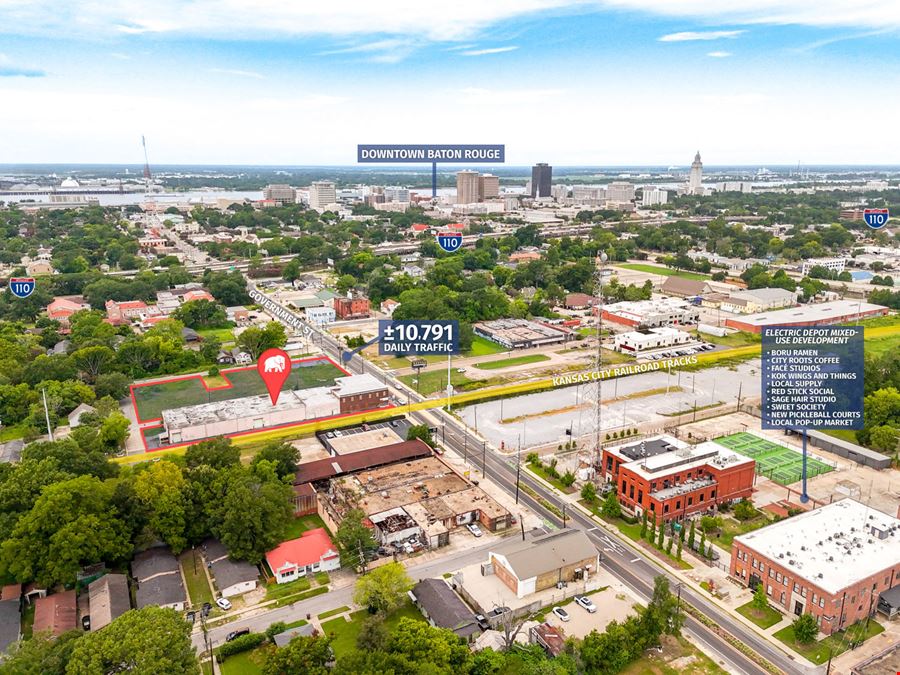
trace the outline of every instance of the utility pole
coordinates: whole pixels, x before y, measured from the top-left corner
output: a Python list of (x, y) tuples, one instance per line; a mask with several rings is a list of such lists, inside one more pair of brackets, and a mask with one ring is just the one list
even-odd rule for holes
[(483, 441), (483, 445), (482, 466), (482, 479), (484, 479), (486, 475), (486, 441)]
[(516, 477), (516, 488), (515, 501), (517, 505), (519, 502), (520, 477), (521, 459), (521, 438), (519, 438), (519, 444), (517, 456)]
[(48, 436), (50, 441), (53, 442), (54, 440), (53, 434), (50, 422), (46, 393), (46, 389), (42, 389), (43, 404), (45, 412), (45, 417), (47, 428)]

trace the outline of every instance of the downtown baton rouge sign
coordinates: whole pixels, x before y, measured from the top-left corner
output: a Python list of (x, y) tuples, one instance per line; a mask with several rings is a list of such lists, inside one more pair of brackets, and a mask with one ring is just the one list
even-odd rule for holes
[(358, 146), (357, 163), (436, 163), (441, 162), (464, 163), (505, 163), (505, 144), (471, 145), (440, 145), (418, 144), (409, 145), (361, 144)]

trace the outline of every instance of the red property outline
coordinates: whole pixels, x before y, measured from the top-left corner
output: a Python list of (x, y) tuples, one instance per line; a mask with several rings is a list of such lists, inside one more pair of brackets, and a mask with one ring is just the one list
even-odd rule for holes
[[(170, 445), (160, 446), (151, 450), (148, 446), (144, 431), (162, 426), (162, 417), (144, 420), (140, 418), (134, 393), (135, 388), (160, 385), (174, 382), (195, 379), (199, 379), (201, 384), (206, 391), (214, 391), (231, 388), (235, 386), (229, 381), (224, 385), (216, 387), (208, 387), (202, 374), (192, 374), (181, 376), (130, 385), (130, 398), (145, 452), (188, 446), (200, 441), (193, 441)], [(230, 438), (252, 434), (256, 434), (271, 430), (303, 425), (324, 420), (335, 419), (357, 415), (365, 411), (360, 411), (278, 425), (224, 435)], [(346, 375), (352, 374), (326, 355), (317, 356), (291, 360), (292, 364), (314, 361), (324, 361), (329, 363)], [(231, 373), (249, 370), (256, 370), (257, 366), (253, 365), (231, 368), (219, 372), (228, 381), (227, 373)], [(394, 408), (393, 404), (380, 409)]]

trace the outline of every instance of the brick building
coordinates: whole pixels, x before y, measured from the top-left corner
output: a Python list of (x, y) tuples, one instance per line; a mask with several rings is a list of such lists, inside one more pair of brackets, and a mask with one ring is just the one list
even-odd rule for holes
[(658, 436), (628, 445), (604, 448), (602, 458), (602, 472), (607, 481), (616, 483), (620, 504), (628, 511), (640, 516), (645, 511), (658, 522), (683, 519), (688, 516), (713, 510), (720, 504), (738, 501), (751, 495), (755, 471), (755, 461), (713, 442), (704, 442), (694, 447), (668, 436)]
[(900, 520), (851, 499), (845, 499), (734, 538), (732, 547), (730, 574), (736, 581), (754, 588), (763, 582), (770, 604), (790, 615), (808, 613), (815, 617), (820, 631), (826, 634), (845, 628), (875, 612), (881, 594), (900, 584)]
[(346, 320), (348, 319), (367, 318), (370, 314), (370, 300), (364, 297), (339, 297), (334, 299), (334, 308), (337, 318)]
[(387, 387), (373, 376), (368, 374), (335, 378), (334, 394), (339, 400), (341, 414), (359, 412), (384, 407), (390, 404), (390, 400)]

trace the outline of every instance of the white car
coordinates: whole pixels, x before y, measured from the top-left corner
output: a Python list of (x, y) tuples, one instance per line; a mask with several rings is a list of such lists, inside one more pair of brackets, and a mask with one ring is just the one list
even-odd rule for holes
[(458, 373), (465, 373), (466, 371), (466, 369), (464, 368), (457, 368), (456, 371)]
[(560, 620), (564, 622), (569, 622), (570, 618), (569, 614), (561, 607), (555, 607), (552, 609), (552, 613), (557, 616)]
[(215, 602), (217, 606), (223, 610), (227, 611), (232, 608), (232, 604), (227, 598), (219, 597)]
[(583, 595), (576, 595), (574, 598), (575, 603), (590, 613), (594, 613), (598, 610), (595, 605), (590, 598)]
[(480, 529), (477, 524), (473, 523), (466, 524), (466, 528), (476, 537), (480, 537), (484, 534)]

